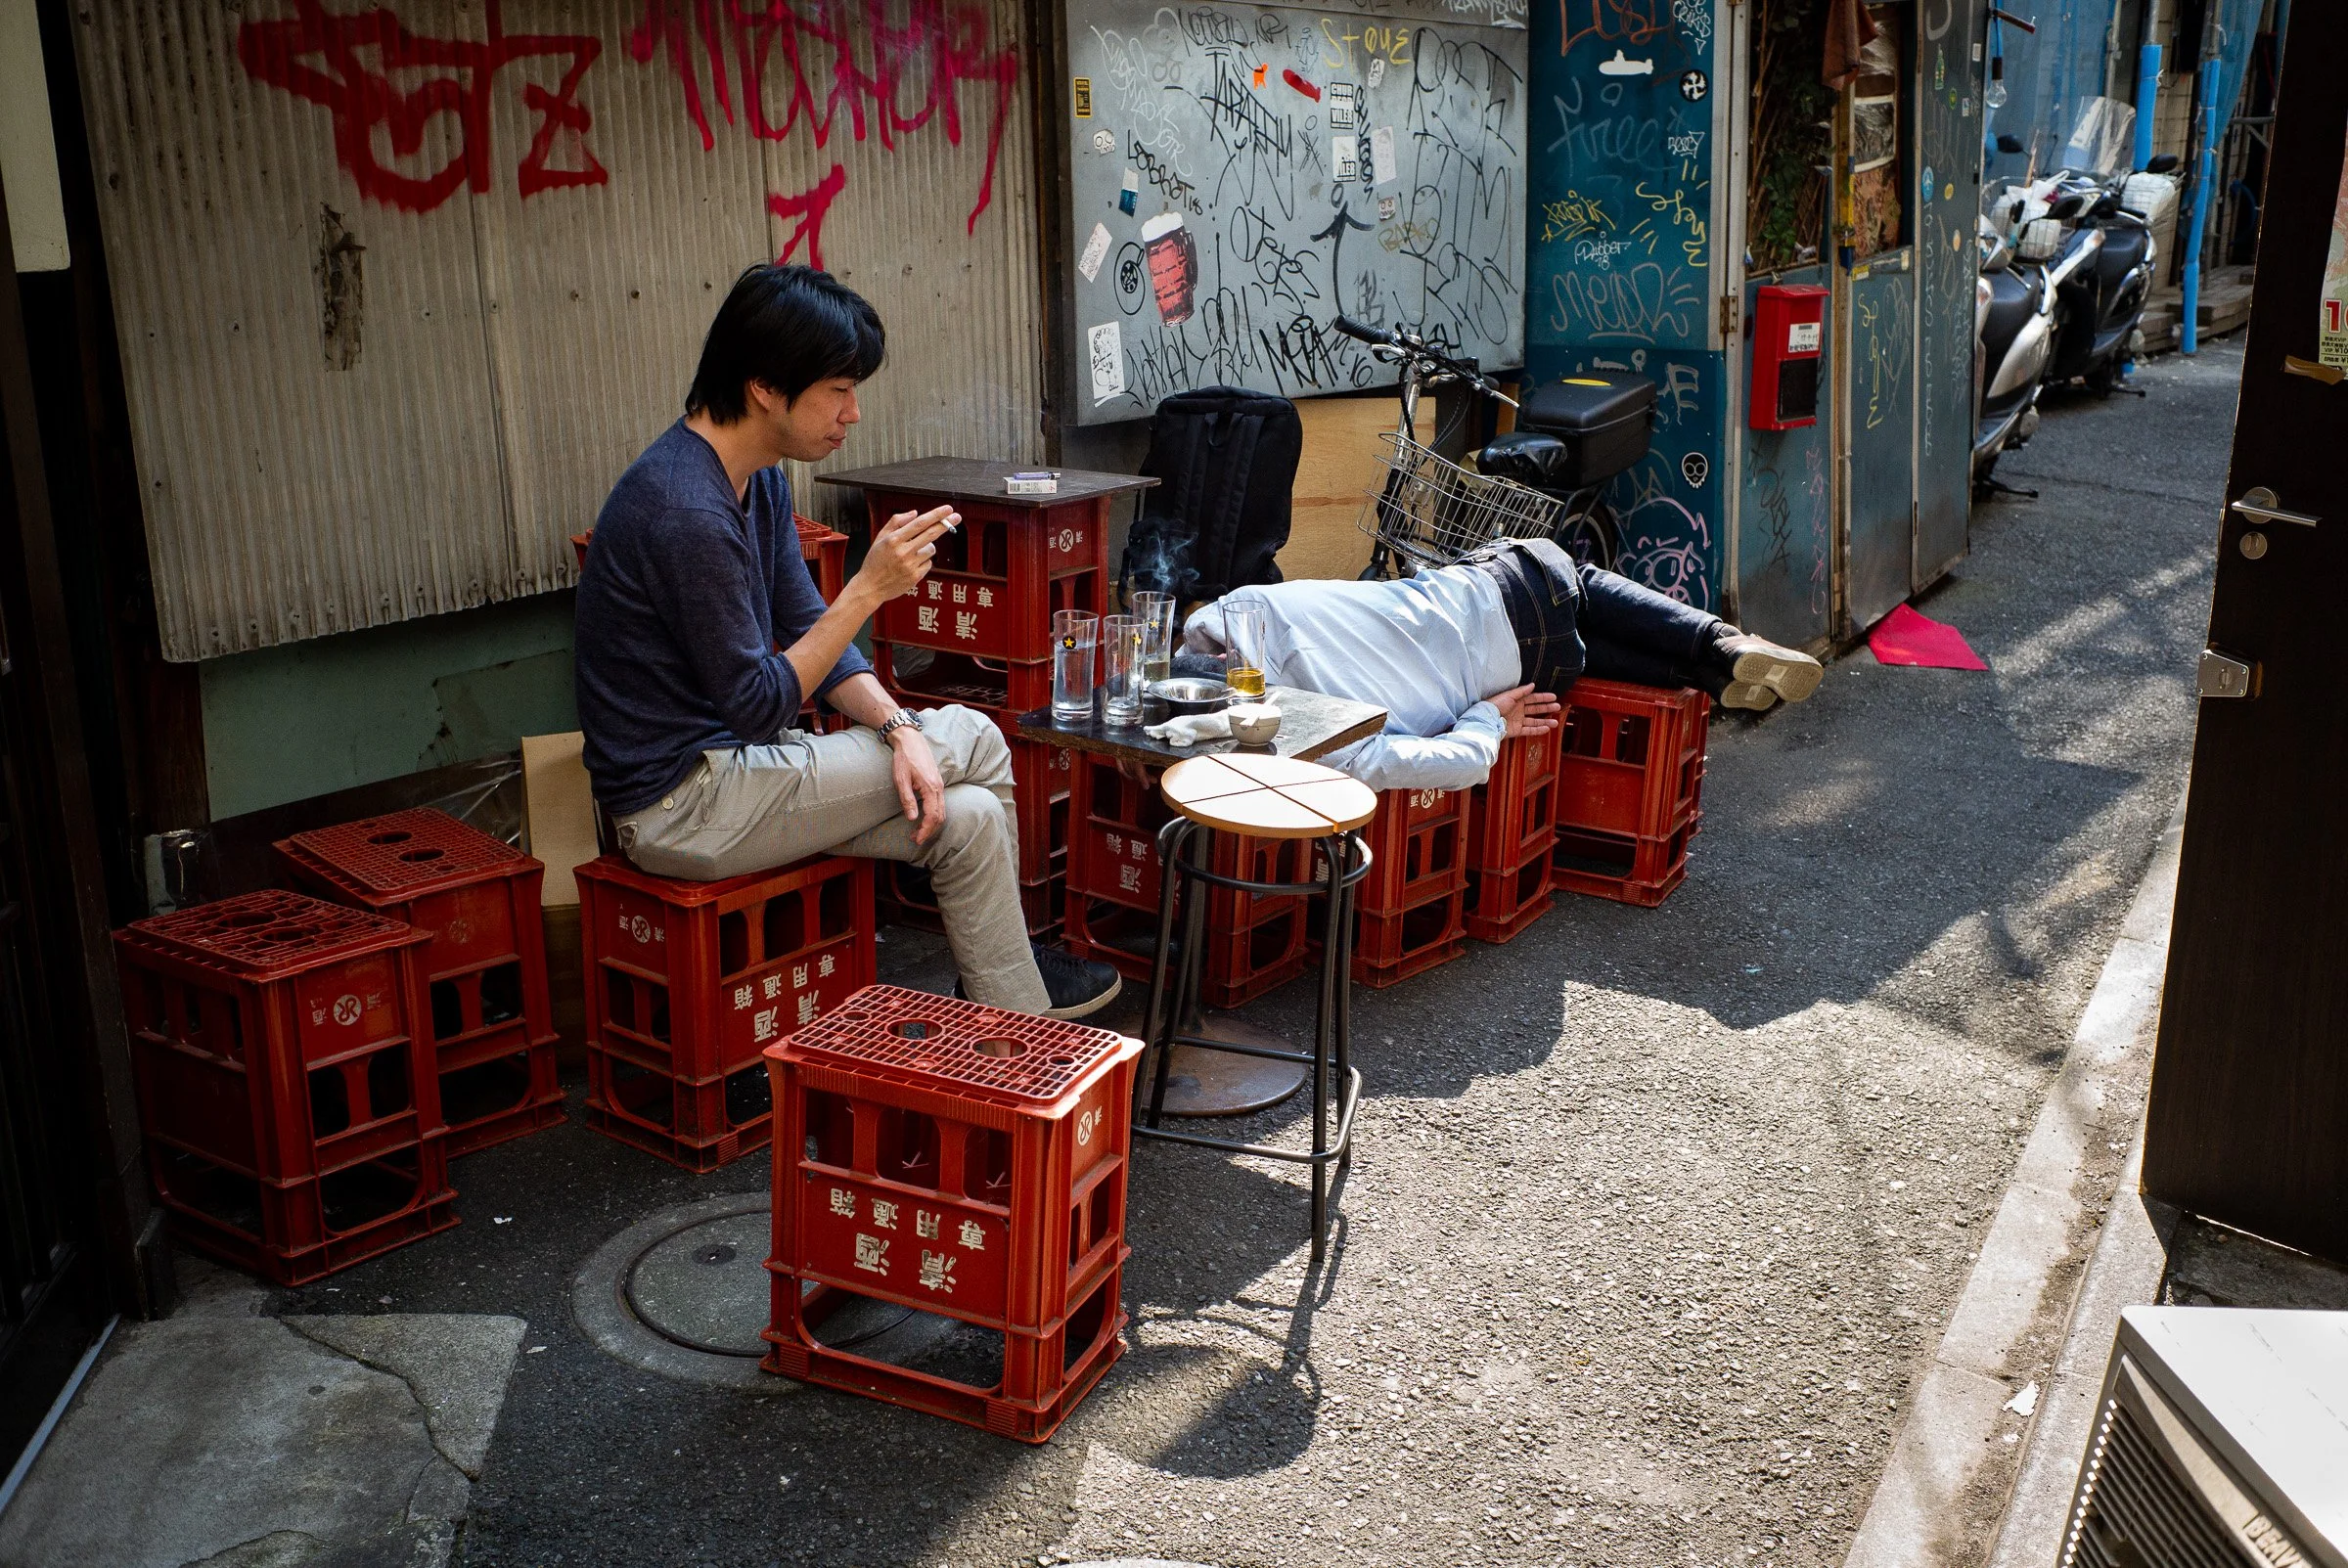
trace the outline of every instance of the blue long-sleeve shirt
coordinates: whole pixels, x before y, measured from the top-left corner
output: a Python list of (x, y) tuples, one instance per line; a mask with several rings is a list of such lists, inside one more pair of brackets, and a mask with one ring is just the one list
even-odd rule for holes
[[(680, 421), (650, 445), (619, 478), (599, 515), (576, 597), (575, 682), (586, 765), (596, 798), (615, 816), (641, 810), (664, 796), (709, 749), (772, 740), (797, 715), (805, 696), (791, 664), (775, 650), (803, 637), (827, 609), (799, 551), (788, 477), (777, 468), (754, 474), (742, 501), (714, 448)], [(871, 666), (851, 646), (817, 689), (817, 697)]]

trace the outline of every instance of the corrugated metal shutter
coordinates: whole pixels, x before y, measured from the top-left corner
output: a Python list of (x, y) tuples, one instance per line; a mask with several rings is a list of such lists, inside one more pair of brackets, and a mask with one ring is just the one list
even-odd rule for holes
[[(1039, 459), (1042, 376), (1037, 221), (1021, 12), (1014, 0), (804, 0), (796, 11), (740, 0), (652, 0), (611, 5), (398, 0), (391, 12), (351, 0), (111, 0), (79, 9), (79, 55), (129, 391), (165, 656), (191, 660), (546, 591), (570, 581), (568, 535), (588, 527), (620, 469), (677, 413), (711, 314), (741, 267), (769, 256), (821, 260), (873, 300), (891, 329), (891, 363), (864, 394), (864, 421), (838, 467), (943, 453)], [(829, 501), (802, 481), (803, 510)]]

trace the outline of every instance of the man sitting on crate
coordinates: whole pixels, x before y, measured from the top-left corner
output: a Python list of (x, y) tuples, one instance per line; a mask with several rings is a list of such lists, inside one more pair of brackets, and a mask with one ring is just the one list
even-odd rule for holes
[[(1114, 969), (1028, 943), (1019, 895), (1011, 758), (1005, 739), (987, 716), (959, 706), (910, 713), (881, 687), (851, 640), (882, 604), (911, 592), (928, 572), (939, 536), (960, 521), (948, 506), (888, 518), (835, 605), (825, 605), (800, 556), (784, 459), (817, 462), (840, 448), (859, 416), (856, 387), (881, 366), (885, 334), (871, 305), (827, 274), (806, 267), (756, 265), (742, 276), (714, 319), (680, 419), (626, 470), (601, 512), (576, 595), (576, 685), (587, 770), (627, 859), (653, 874), (707, 881), (777, 867), (822, 852), (912, 862), (928, 870), (966, 994), (980, 1003), (1069, 1019), (1106, 1006), (1121, 985)], [(855, 722), (845, 732), (818, 737), (790, 728), (810, 694)]]
[(1371, 702), (1387, 709), (1386, 731), (1323, 759), (1376, 788), (1462, 788), (1483, 783), (1505, 738), (1554, 729), (1563, 694), (1580, 675), (1666, 688), (1696, 687), (1727, 707), (1755, 710), (1811, 695), (1824, 674), (1817, 659), (1771, 643), (1610, 571), (1578, 563), (1550, 540), (1501, 540), (1448, 565), (1396, 581), (1299, 581), (1239, 589), (1192, 613), (1185, 625), (1186, 657), (1225, 654), (1223, 605), (1259, 606), (1265, 647), (1238, 650), (1270, 683)]

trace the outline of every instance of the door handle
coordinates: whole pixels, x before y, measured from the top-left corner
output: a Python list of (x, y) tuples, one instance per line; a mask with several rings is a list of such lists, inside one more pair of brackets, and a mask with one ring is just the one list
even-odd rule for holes
[(2257, 524), (2288, 523), (2312, 528), (2319, 525), (2320, 517), (2278, 509), (2278, 495), (2271, 489), (2260, 485), (2251, 489), (2230, 505), (2230, 510)]

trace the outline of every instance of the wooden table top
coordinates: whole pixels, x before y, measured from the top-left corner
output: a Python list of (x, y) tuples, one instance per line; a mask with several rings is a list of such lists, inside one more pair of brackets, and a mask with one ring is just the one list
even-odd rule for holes
[(1271, 747), (1244, 747), (1231, 739), (1206, 741), (1187, 747), (1173, 747), (1145, 735), (1140, 725), (1110, 727), (1101, 720), (1097, 696), (1094, 717), (1081, 725), (1057, 722), (1048, 706), (1020, 715), (1018, 723), (1023, 736), (1067, 748), (1155, 767), (1206, 755), (1236, 754), (1310, 761), (1381, 732), (1388, 712), (1373, 704), (1287, 687), (1271, 687), (1263, 699), (1282, 709), (1283, 723)]
[(1168, 770), (1161, 784), (1165, 798), (1181, 814), (1207, 827), (1264, 838), (1316, 838), (1358, 829), (1369, 823), (1377, 811), (1377, 794), (1365, 784), (1324, 765), (1287, 757), (1235, 752), (1187, 760)]
[(1005, 477), (1021, 471), (1041, 471), (1041, 467), (954, 457), (932, 457), (815, 476), (818, 483), (960, 501), (985, 502), (1012, 509), (1039, 510), (1155, 486), (1161, 482), (1153, 477), (1065, 469), (1059, 470), (1059, 489), (1055, 494), (1017, 495), (1005, 493)]

